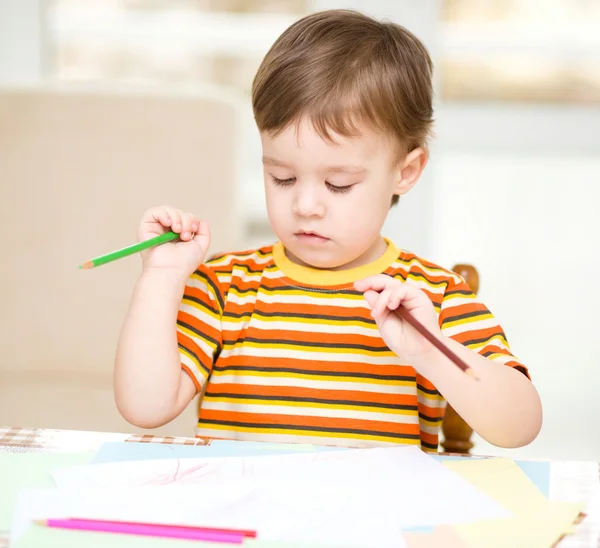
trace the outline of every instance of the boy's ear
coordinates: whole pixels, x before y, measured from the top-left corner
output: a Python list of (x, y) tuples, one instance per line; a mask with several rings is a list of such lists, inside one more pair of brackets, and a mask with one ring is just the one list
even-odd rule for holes
[(398, 179), (396, 185), (396, 190), (395, 194), (402, 195), (411, 190), (418, 181), (428, 161), (428, 153), (424, 148), (418, 147), (407, 154), (405, 158), (398, 164)]

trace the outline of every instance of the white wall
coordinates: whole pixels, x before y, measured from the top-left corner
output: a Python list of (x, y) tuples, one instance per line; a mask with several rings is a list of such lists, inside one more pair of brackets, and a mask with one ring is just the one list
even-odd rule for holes
[(597, 394), (600, 386), (600, 338), (597, 325), (600, 308), (600, 292), (597, 287), (600, 270), (600, 184), (600, 141), (594, 135), (598, 122), (598, 111), (581, 114), (581, 123), (567, 131), (577, 116), (573, 113), (562, 120), (558, 111), (528, 109), (527, 131), (522, 131), (516, 121), (504, 128), (498, 122), (490, 127), (485, 116), (471, 120), (471, 127), (464, 127), (468, 114), (461, 118), (466, 137), (459, 137), (461, 128), (454, 128), (455, 139), (450, 138), (447, 122), (457, 123), (455, 111), (442, 121), (442, 135), (435, 161), (434, 223), (432, 259), (448, 266), (458, 261), (470, 262), (479, 269), (481, 277), (480, 296), (501, 321), (516, 355), (528, 365), (543, 401), (545, 418), (542, 433), (532, 445), (516, 451), (502, 451), (477, 439), (476, 453), (597, 460), (600, 454), (600, 399)]

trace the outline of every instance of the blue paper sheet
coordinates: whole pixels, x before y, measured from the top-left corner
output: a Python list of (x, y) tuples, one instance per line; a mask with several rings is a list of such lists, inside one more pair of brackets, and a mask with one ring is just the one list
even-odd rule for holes
[[(231, 441), (222, 441), (216, 440), (208, 446), (192, 446), (173, 444), (118, 442), (109, 442), (102, 445), (95, 455), (91, 462), (95, 464), (102, 463), (141, 460), (150, 460), (170, 458), (196, 458), (242, 456), (258, 456), (268, 454), (282, 454), (299, 452), (290, 445), (285, 445), (279, 448), (272, 448), (275, 444)], [(325, 451), (346, 450), (341, 448), (318, 446), (312, 446), (312, 451)]]

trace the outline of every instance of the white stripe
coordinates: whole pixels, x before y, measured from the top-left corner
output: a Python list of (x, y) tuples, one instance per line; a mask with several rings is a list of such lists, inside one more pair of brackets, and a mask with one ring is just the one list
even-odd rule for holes
[(449, 298), (444, 299), (442, 305), (442, 310), (446, 310), (466, 305), (481, 304), (481, 302), (474, 296), (470, 297), (463, 295), (453, 296)]
[(212, 360), (215, 350), (203, 339), (189, 333), (185, 332), (178, 326), (177, 331), (181, 333), (192, 340), (199, 348), (204, 354)]
[(310, 401), (301, 406), (295, 405), (269, 405), (253, 403), (232, 403), (205, 399), (202, 403), (202, 409), (208, 409), (216, 411), (263, 414), (267, 415), (276, 414), (295, 416), (308, 416), (313, 417), (367, 420), (388, 422), (398, 424), (419, 424), (418, 412), (414, 411), (410, 414), (388, 413), (372, 411), (372, 408), (361, 410), (353, 410), (336, 407), (311, 407)]
[[(266, 321), (252, 316), (251, 323), (252, 327), (262, 330), (266, 330), (297, 331), (311, 333), (329, 333), (337, 335), (360, 335), (373, 338), (375, 342), (381, 342), (381, 338), (378, 330), (376, 326), (370, 327), (364, 327), (346, 324), (339, 325), (333, 324), (304, 322), (286, 321)], [(239, 321), (223, 320), (223, 330), (229, 329), (234, 330), (238, 329), (246, 323), (249, 323), (247, 318), (245, 321)]]
[(224, 374), (214, 371), (211, 377), (211, 384), (226, 384), (249, 385), (268, 387), (284, 387), (305, 388), (317, 390), (326, 390), (355, 391), (385, 394), (408, 395), (417, 395), (416, 384), (401, 385), (395, 384), (391, 381), (379, 381), (382, 383), (371, 383), (343, 380), (344, 378), (325, 377), (316, 379), (306, 377), (291, 377), (284, 372), (277, 375), (246, 375), (242, 373), (236, 374)]
[(449, 337), (466, 332), (474, 332), (490, 328), (498, 328), (498, 321), (492, 317), (491, 318), (480, 320), (476, 320), (460, 324), (443, 327), (442, 331), (444, 335)]
[(313, 293), (309, 294), (301, 289), (297, 290), (302, 294), (288, 294), (286, 290), (276, 294), (269, 293), (259, 290), (257, 296), (257, 300), (268, 304), (298, 304), (306, 306), (323, 306), (340, 307), (362, 309), (371, 310), (364, 298), (357, 299), (340, 297), (331, 297), (329, 293), (323, 294), (322, 297)]
[(198, 383), (202, 386), (205, 384), (207, 378), (206, 373), (204, 369), (199, 369), (195, 362), (187, 355), (181, 352), (180, 357), (182, 364), (186, 365), (194, 376)]
[(219, 331), (222, 329), (220, 320), (214, 317), (200, 308), (190, 304), (186, 301), (182, 301), (180, 305), (180, 310), (196, 318), (202, 322), (215, 329)]
[(340, 435), (335, 433), (330, 433), (331, 437), (327, 436), (315, 436), (272, 433), (266, 433), (257, 428), (256, 431), (241, 431), (214, 429), (206, 427), (198, 427), (196, 430), (196, 435), (204, 438), (222, 438), (240, 441), (251, 441), (275, 443), (302, 444), (307, 444), (351, 448), (364, 448), (390, 446), (399, 446), (403, 441), (403, 444), (420, 445), (420, 440), (398, 440), (399, 443), (382, 441), (354, 439), (352, 438), (334, 437)]
[(433, 435), (439, 435), (440, 430), (440, 426), (436, 427), (429, 426), (428, 424), (421, 422), (420, 426), (420, 430), (425, 433), (427, 433)]
[(233, 253), (224, 255), (223, 257), (211, 263), (208, 267), (219, 266), (223, 266), (231, 264), (235, 261), (238, 260), (245, 263), (252, 261), (258, 264), (265, 264), (272, 260), (272, 253), (267, 253), (264, 257), (255, 252), (250, 254), (237, 254)]
[(434, 268), (425, 266), (418, 257), (408, 262), (394, 261), (391, 266), (394, 270), (398, 270), (404, 273), (412, 271), (415, 266), (417, 267), (425, 273), (433, 277), (447, 277), (449, 281), (452, 280), (457, 284), (462, 280), (456, 273), (438, 266)]
[(216, 275), (219, 282), (225, 285), (230, 283), (232, 278), (233, 277), (229, 274), (225, 274), (217, 273)]
[(441, 397), (441, 395), (436, 396), (428, 394), (418, 391), (418, 395), (417, 397), (419, 404), (424, 405), (430, 408), (442, 409), (446, 407), (446, 400)]
[(487, 358), (491, 360), (491, 361), (502, 364), (505, 364), (510, 361), (516, 361), (520, 363), (518, 359), (511, 355), (507, 355), (499, 354)]
[(403, 365), (398, 357), (394, 355), (383, 356), (344, 352), (339, 352), (307, 351), (300, 349), (289, 349), (281, 347), (267, 346), (251, 346), (247, 344), (223, 350), (221, 356), (226, 357), (237, 356), (241, 355), (262, 358), (286, 358), (310, 361), (337, 362), (367, 363), (373, 365)]

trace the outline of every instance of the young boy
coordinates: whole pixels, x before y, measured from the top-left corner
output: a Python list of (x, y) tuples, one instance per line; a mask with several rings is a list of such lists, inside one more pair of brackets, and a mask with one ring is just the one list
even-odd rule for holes
[[(426, 50), (416, 37), (398, 25), (380, 22), (354, 12), (338, 10), (311, 14), (292, 25), (274, 44), (260, 66), (253, 85), (253, 107), (262, 142), (265, 186), (269, 219), (279, 242), (270, 247), (220, 256), (203, 264), (210, 245), (209, 227), (192, 214), (160, 206), (144, 213), (138, 233), (141, 241), (173, 228), (182, 239), (144, 252), (142, 269), (119, 340), (115, 374), (116, 405), (131, 424), (147, 428), (163, 425), (179, 415), (199, 392), (201, 396), (197, 436), (276, 442), (300, 442), (358, 447), (401, 443), (419, 445), (426, 450), (436, 450), (446, 399), (481, 437), (498, 446), (519, 447), (534, 440), (543, 422), (540, 400), (524, 366), (512, 356), (501, 326), (458, 275), (398, 248), (379, 234), (391, 206), (415, 185), (427, 162), (427, 139), (432, 121), (432, 65)], [(394, 311), (402, 306), (471, 366), (478, 380), (464, 373)]]

